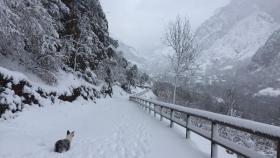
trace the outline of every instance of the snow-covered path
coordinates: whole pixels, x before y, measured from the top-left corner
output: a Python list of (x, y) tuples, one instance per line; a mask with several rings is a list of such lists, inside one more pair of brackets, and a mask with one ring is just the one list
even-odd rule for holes
[[(181, 158), (204, 158), (209, 157), (209, 155), (199, 151), (191, 141), (187, 141), (184, 137), (184, 133), (176, 130), (171, 130), (166, 123), (160, 123), (158, 119), (148, 115), (133, 103), (128, 101), (128, 96), (115, 95), (113, 99), (108, 99), (98, 100), (97, 104), (82, 101), (78, 101), (73, 104), (65, 103), (53, 106), (52, 105), (41, 108), (31, 108), (22, 113), (14, 120), (0, 122), (0, 157), (3, 158), (68, 158), (157, 158), (155, 157), (168, 158), (172, 157)], [(75, 136), (72, 143), (71, 150), (65, 153), (61, 154), (53, 152), (53, 148), (55, 141), (65, 137), (66, 129), (75, 130)]]

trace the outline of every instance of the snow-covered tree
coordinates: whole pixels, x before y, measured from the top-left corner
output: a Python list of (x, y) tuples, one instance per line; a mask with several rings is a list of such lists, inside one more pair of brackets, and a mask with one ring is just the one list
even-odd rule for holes
[(138, 69), (136, 65), (133, 65), (127, 72), (127, 78), (129, 85), (136, 86), (136, 85), (138, 81), (137, 82), (138, 78)]
[(149, 75), (148, 75), (145, 73), (141, 74), (140, 75), (140, 79), (139, 80), (141, 81), (139, 81), (141, 85), (143, 85), (149, 81)]

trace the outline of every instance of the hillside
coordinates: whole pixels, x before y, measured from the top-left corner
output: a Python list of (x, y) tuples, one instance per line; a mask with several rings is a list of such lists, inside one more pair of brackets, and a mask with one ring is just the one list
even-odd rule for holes
[[(280, 31), (278, 28), (278, 30), (274, 32), (263, 46), (259, 48), (255, 55), (252, 58), (250, 63), (248, 67), (248, 70), (252, 75), (257, 76), (262, 79), (263, 79), (263, 83), (258, 85), (259, 89), (257, 90), (261, 91), (261, 90), (269, 88), (274, 89), (278, 89), (280, 88), (279, 83), (280, 75), (279, 71), (280, 65), (279, 66), (280, 52), (280, 46), (279, 48), (280, 42)], [(278, 95), (276, 90), (276, 93), (273, 93), (265, 95), (269, 97), (272, 96), (277, 97)]]
[(119, 45), (117, 49), (118, 53), (122, 56), (126, 58), (127, 60), (133, 64), (137, 65), (143, 72), (144, 70), (145, 72), (146, 68), (147, 59), (146, 59), (143, 57), (141, 57), (139, 52), (134, 48), (120, 41), (118, 41), (118, 45)]
[(254, 55), (252, 58), (252, 63), (251, 68), (252, 70), (265, 69), (271, 67), (277, 68), (279, 63), (280, 51), (280, 29), (278, 29), (272, 34), (263, 46), (259, 48), (259, 49)]
[(169, 58), (168, 60), (169, 49), (165, 48), (160, 48), (156, 49), (152, 52), (148, 54), (144, 55), (143, 52), (139, 52), (134, 48), (120, 41), (119, 42), (119, 46), (117, 49), (118, 52), (122, 55), (130, 62), (133, 64), (136, 64), (139, 68), (140, 70), (146, 73), (155, 78), (159, 76), (167, 71), (168, 71), (169, 65)]
[[(145, 83), (149, 78), (146, 74), (144, 75), (138, 71), (137, 67), (131, 64), (121, 55), (117, 53), (118, 42), (110, 37), (108, 31), (108, 23), (106, 17), (98, 0), (52, 0), (48, 1), (44, 0), (0, 0), (0, 7), (0, 94), (0, 117), (5, 113), (15, 113), (23, 110), (26, 105), (35, 105), (42, 106), (59, 101), (66, 101), (71, 102), (81, 97), (87, 100), (94, 100), (106, 94), (112, 94), (112, 86), (117, 85), (124, 88), (127, 92), (131, 92), (131, 88)], [(48, 100), (47, 103), (42, 100)]]
[[(222, 87), (239, 87), (248, 93), (245, 95), (253, 95), (263, 88), (272, 87), (277, 88), (276, 85), (275, 79), (278, 79), (278, 73), (271, 73), (274, 71), (276, 72), (278, 68), (277, 59), (278, 50), (276, 45), (278, 36), (277, 31), (280, 27), (279, 17), (275, 6), (280, 6), (279, 1), (271, 0), (266, 3), (256, 0), (241, 0), (239, 1), (232, 1), (226, 6), (222, 8), (213, 16), (202, 24), (200, 28), (197, 29), (196, 34), (197, 39), (201, 47), (199, 63), (201, 68), (199, 82), (212, 85), (214, 81)], [(253, 73), (261, 67), (262, 71)]]
[(257, 1), (244, 0), (239, 1), (233, 1), (225, 7), (221, 9), (218, 13), (201, 25), (198, 29), (196, 33), (197, 38), (201, 47), (201, 59), (203, 64), (202, 69), (211, 69), (214, 67), (218, 67), (219, 70), (228, 69), (234, 67), (242, 61), (250, 59), (262, 45), (264, 45), (269, 36), (278, 28), (280, 27), (280, 23), (275, 19), (273, 15), (269, 14), (263, 7), (258, 5)]

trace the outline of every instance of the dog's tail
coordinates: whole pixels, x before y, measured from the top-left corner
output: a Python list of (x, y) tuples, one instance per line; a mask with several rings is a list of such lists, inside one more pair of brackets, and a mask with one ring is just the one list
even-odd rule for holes
[(54, 152), (60, 153), (64, 152), (63, 148), (59, 147), (59, 145), (57, 143), (55, 146)]

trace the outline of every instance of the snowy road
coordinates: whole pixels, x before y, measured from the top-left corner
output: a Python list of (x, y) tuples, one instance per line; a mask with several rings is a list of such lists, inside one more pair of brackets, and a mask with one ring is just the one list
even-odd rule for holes
[[(168, 128), (168, 124), (160, 123), (158, 119), (148, 115), (133, 103), (128, 101), (128, 96), (115, 95), (113, 99), (108, 99), (98, 100), (97, 104), (82, 101), (78, 101), (73, 104), (65, 103), (54, 106), (50, 105), (43, 108), (31, 108), (22, 113), (14, 120), (0, 122), (0, 157), (5, 158), (91, 158), (169, 158), (173, 157), (178, 158), (206, 158), (210, 155), (199, 151), (191, 141), (187, 141), (184, 137), (184, 133), (173, 129)], [(53, 148), (55, 141), (64, 137), (67, 129), (76, 131), (70, 151), (62, 154), (53, 152)]]

